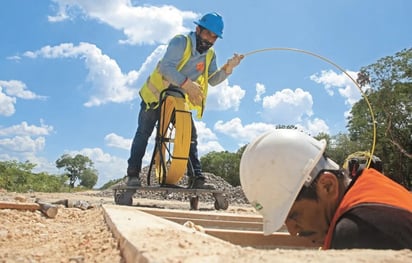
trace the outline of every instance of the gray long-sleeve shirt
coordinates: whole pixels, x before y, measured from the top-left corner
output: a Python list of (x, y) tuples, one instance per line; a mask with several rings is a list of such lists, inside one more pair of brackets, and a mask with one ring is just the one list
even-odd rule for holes
[[(178, 35), (171, 39), (168, 46), (165, 54), (159, 64), (159, 72), (171, 83), (177, 86), (181, 86), (186, 79), (188, 78), (194, 81), (203, 73), (204, 68), (202, 69), (201, 65), (205, 63), (207, 51), (201, 54), (196, 50), (196, 37), (195, 32), (191, 32), (187, 35), (190, 37), (192, 45), (191, 56), (187, 63), (183, 67), (180, 71), (177, 70), (177, 66), (182, 59), (186, 45), (186, 36), (182, 35)], [(217, 85), (227, 78), (228, 75), (222, 69), (218, 70), (216, 60), (216, 55), (214, 54), (209, 67), (209, 76), (216, 72), (211, 78), (210, 76), (208, 83), (213, 86)]]

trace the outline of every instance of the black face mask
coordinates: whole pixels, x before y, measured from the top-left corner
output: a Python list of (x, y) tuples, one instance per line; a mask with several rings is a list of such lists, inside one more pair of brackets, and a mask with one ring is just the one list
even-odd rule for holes
[(201, 38), (199, 34), (196, 34), (196, 50), (201, 54), (205, 52), (214, 45), (210, 42)]

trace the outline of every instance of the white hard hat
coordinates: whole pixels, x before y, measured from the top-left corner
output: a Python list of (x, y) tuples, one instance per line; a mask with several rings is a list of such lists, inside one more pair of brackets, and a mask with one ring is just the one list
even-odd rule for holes
[(309, 186), (312, 181), (322, 169), (331, 169), (336, 170), (340, 168), (335, 162), (323, 156), (326, 146), (326, 140), (319, 141), (304, 133), (296, 130), (286, 129), (276, 129), (260, 136), (250, 143), (245, 150), (242, 156), (240, 164), (240, 180), (242, 188), (249, 201), (263, 216), (263, 231), (266, 236), (276, 231), (282, 226), (286, 219), (287, 215), (303, 185)]

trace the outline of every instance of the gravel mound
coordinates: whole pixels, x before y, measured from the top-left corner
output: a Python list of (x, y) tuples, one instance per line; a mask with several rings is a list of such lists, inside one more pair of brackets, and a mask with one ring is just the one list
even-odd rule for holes
[[(204, 172), (203, 174), (207, 180), (207, 184), (213, 184), (217, 190), (223, 191), (226, 197), (230, 204), (236, 205), (249, 204), (248, 200), (247, 200), (241, 187), (239, 186), (234, 187), (222, 178), (211, 173)], [(190, 197), (187, 193), (180, 193), (176, 192), (168, 193), (156, 191), (138, 191), (135, 193), (135, 197), (140, 198), (144, 198), (158, 200), (167, 200), (188, 201)], [(147, 178), (148, 174), (148, 167), (144, 167), (140, 175), (142, 186), (149, 186)], [(159, 186), (159, 183), (153, 170), (150, 175), (150, 186), (157, 187)], [(214, 202), (213, 196), (208, 194), (204, 194), (199, 196), (199, 200), (206, 202)], [(113, 188), (121, 184), (124, 184), (124, 182), (120, 182), (120, 183), (111, 187), (111, 189), (105, 190), (100, 193), (104, 196), (113, 196)], [(180, 182), (177, 185), (181, 187), (187, 187), (187, 176), (184, 176)]]

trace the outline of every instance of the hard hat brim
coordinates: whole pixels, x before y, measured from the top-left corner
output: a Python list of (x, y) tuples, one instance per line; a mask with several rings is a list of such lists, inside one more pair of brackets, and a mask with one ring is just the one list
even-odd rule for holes
[(212, 30), (206, 27), (197, 21), (192, 22), (197, 25), (207, 29), (208, 30), (212, 32), (218, 36), (218, 38), (222, 39), (223, 38), (222, 35), (216, 32), (215, 32)]

